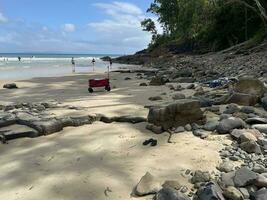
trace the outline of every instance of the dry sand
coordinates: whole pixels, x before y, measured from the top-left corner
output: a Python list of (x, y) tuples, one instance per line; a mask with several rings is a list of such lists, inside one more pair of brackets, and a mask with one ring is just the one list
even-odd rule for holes
[[(145, 129), (146, 123), (142, 123), (137, 125), (116, 123), (108, 124), (98, 122), (91, 125), (75, 128), (66, 128), (62, 132), (49, 136), (32, 139), (21, 139), (10, 141), (8, 145), (0, 145), (0, 178), (1, 182), (0, 193), (0, 199), (11, 200), (44, 200), (48, 199), (55, 200), (74, 200), (137, 199), (131, 196), (132, 190), (142, 176), (148, 171), (156, 176), (160, 181), (169, 180), (176, 180), (191, 188), (184, 173), (186, 169), (215, 171), (220, 159), (218, 151), (223, 148), (224, 143), (230, 142), (222, 136), (212, 136), (207, 140), (202, 140), (187, 132), (174, 135), (172, 139), (172, 144), (167, 143), (168, 134), (156, 135)], [(113, 88), (112, 92), (108, 93), (100, 89), (95, 94), (88, 94), (87, 87), (87, 81), (89, 77), (103, 77), (103, 74), (82, 74), (51, 78), (37, 78), (25, 81), (16, 82), (20, 89), (16, 90), (6, 90), (0, 89), (1, 101), (8, 102), (34, 102), (55, 99), (64, 104), (85, 107), (81, 112), (100, 113), (110, 116), (131, 114), (137, 116), (147, 116), (148, 112), (144, 105), (155, 104), (147, 99), (165, 92), (164, 101), (171, 101), (170, 89), (166, 86), (154, 87), (140, 87), (139, 83), (148, 81), (136, 79), (134, 74), (128, 74), (112, 73), (111, 80)], [(158, 140), (158, 145), (154, 147), (147, 147), (142, 145), (143, 141), (152, 137)], [(58, 109), (56, 115), (67, 114)], [(111, 189), (107, 196), (103, 193), (107, 188)], [(185, 90), (184, 94), (189, 95), (193, 91)], [(133, 79), (128, 81), (123, 80), (127, 76)], [(152, 196), (148, 196), (140, 199), (152, 199)]]

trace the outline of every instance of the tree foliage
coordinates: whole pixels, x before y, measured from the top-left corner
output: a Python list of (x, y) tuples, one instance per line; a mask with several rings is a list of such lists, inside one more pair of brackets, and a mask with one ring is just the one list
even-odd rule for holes
[(147, 11), (157, 16), (159, 22), (163, 28), (163, 35), (158, 35), (156, 30), (155, 23), (150, 19), (146, 19), (142, 23), (144, 30), (152, 33), (153, 37), (151, 44), (157, 44), (160, 42), (166, 42), (166, 37), (170, 40), (183, 40), (194, 41), (201, 47), (211, 50), (216, 50), (225, 48), (245, 41), (252, 37), (260, 31), (266, 32), (267, 28), (267, 0), (154, 0), (151, 4)]

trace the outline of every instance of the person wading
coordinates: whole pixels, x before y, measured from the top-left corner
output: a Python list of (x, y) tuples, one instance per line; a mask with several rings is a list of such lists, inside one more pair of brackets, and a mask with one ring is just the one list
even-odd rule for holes
[(94, 58), (92, 59), (93, 71), (95, 71), (95, 68), (94, 67), (96, 62)]
[(72, 72), (75, 73), (75, 61), (73, 56), (71, 60), (72, 68)]

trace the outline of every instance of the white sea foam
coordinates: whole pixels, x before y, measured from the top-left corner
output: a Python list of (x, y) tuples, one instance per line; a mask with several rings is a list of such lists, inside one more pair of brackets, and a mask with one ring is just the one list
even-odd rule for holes
[[(36, 77), (44, 77), (57, 76), (64, 75), (72, 73), (72, 69), (71, 58), (61, 57), (50, 57), (46, 58), (40, 57), (23, 57), (19, 62), (17, 57), (7, 57), (9, 58), (0, 57), (0, 80), (26, 79)], [(94, 70), (102, 70), (100, 71), (106, 70), (109, 63), (102, 61), (99, 57), (85, 56), (78, 56), (74, 58), (75, 60), (76, 68), (76, 72), (91, 72)], [(113, 69), (121, 67), (122, 65), (117, 64), (113, 64)], [(92, 62), (92, 61), (93, 57), (96, 61), (94, 68)]]

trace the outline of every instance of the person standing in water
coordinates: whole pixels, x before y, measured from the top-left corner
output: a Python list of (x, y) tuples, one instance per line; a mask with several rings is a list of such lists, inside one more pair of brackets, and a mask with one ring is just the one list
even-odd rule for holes
[(95, 63), (96, 62), (94, 58), (92, 59), (93, 69), (94, 72), (95, 68), (94, 70)]
[(110, 69), (112, 69), (112, 65), (113, 63), (112, 62), (112, 58), (110, 58), (109, 61)]
[(75, 61), (73, 56), (71, 60), (72, 68), (72, 72), (75, 73)]
[(19, 55), (18, 59), (20, 63), (21, 60), (21, 57)]

